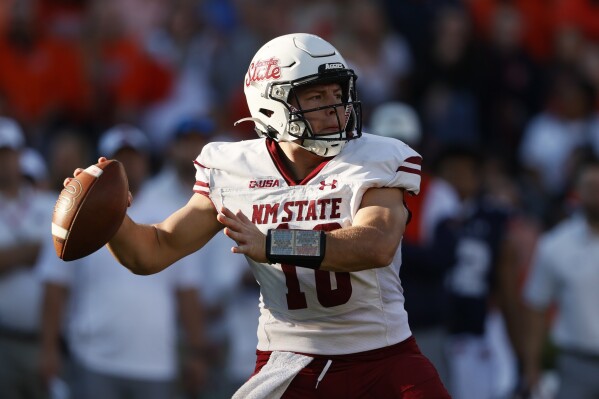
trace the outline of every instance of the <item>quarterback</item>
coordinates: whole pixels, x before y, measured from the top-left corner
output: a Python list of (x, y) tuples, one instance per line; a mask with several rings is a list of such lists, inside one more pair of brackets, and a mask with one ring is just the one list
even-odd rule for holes
[(421, 158), (413, 149), (397, 140), (362, 133), (361, 110), (355, 89), (356, 76), (333, 46), (317, 36), (300, 33), (278, 37), (265, 44), (253, 57), (243, 83), (251, 116), (239, 122), (253, 122), (260, 138), (234, 143), (209, 143), (195, 160), (196, 178), (194, 193), (188, 204), (157, 225), (141, 225), (126, 217), (116, 236), (109, 243), (109, 249), (122, 264), (138, 275), (155, 273), (200, 248), (222, 229), (235, 243), (231, 251), (245, 256), (261, 288), (261, 297), (256, 370), (233, 398), (450, 398), (431, 363), (421, 354), (409, 328), (399, 274), (401, 260), (400, 243), (409, 215), (402, 197), (419, 192)]

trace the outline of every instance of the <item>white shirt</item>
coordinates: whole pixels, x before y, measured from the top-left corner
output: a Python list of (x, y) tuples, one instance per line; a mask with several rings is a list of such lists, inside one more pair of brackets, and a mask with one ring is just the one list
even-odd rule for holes
[[(96, 371), (129, 378), (168, 380), (174, 378), (177, 372), (177, 312), (176, 289), (181, 288), (195, 287), (195, 277), (192, 269), (179, 262), (160, 273), (148, 276), (136, 276), (117, 262), (105, 247), (86, 257), (72, 262), (63, 262), (56, 255), (52, 246), (46, 244), (40, 270), (43, 280), (71, 287), (67, 328), (67, 338), (73, 355), (87, 367)], [(139, 207), (147, 201), (141, 195), (134, 202), (128, 213), (135, 220), (144, 224), (161, 220), (146, 208)], [(158, 208), (161, 202), (157, 198), (154, 202)]]
[[(217, 209), (224, 205), (233, 210), (240, 209), (263, 232), (284, 225), (289, 228), (312, 229), (322, 228), (328, 230), (351, 225), (366, 190), (372, 187), (399, 187), (418, 194), (420, 179), (420, 155), (399, 140), (365, 134), (361, 138), (348, 142), (340, 154), (320, 165), (301, 183), (294, 183), (270, 142), (260, 139), (231, 143), (213, 143), (206, 145), (197, 160), (196, 192), (210, 197)], [(279, 350), (318, 354), (346, 354), (381, 348), (403, 341), (411, 335), (407, 320), (399, 274), (401, 252), (399, 247), (392, 263), (387, 267), (351, 273), (334, 273), (291, 266), (261, 264), (248, 259), (253, 273), (261, 287), (261, 312), (258, 331), (258, 350)]]
[(525, 299), (530, 306), (544, 310), (553, 302), (557, 303), (559, 310), (552, 327), (552, 337), (557, 345), (566, 348), (587, 351), (599, 355), (599, 313), (597, 309), (599, 302), (599, 235), (590, 230), (584, 218), (577, 215), (563, 222), (541, 237), (536, 252), (531, 273), (525, 285)]
[[(195, 278), (203, 301), (208, 304), (213, 305), (226, 300), (232, 291), (236, 288), (243, 273), (247, 268), (247, 264), (242, 256), (231, 253), (231, 247), (236, 244), (222, 233), (218, 233), (215, 237), (206, 244), (201, 250), (188, 256), (180, 261), (186, 264), (195, 274)], [(138, 206), (157, 216), (158, 220), (162, 220), (187, 203), (193, 194), (193, 186), (183, 184), (173, 169), (168, 166), (144, 186), (140, 201), (134, 200)], [(189, 167), (193, 167), (191, 160)]]
[[(51, 236), (50, 231), (52, 213), (56, 198), (53, 194), (39, 191), (24, 185), (16, 199), (11, 199), (0, 195), (0, 247), (9, 247), (24, 242), (41, 242), (46, 238)], [(37, 276), (34, 266), (24, 266), (15, 268), (0, 275), (0, 327), (8, 328), (23, 332), (37, 332), (39, 327), (40, 313), (40, 305), (42, 298), (42, 285)]]
[(589, 143), (599, 155), (599, 117), (595, 116), (586, 120), (567, 121), (560, 119), (549, 113), (542, 113), (532, 119), (527, 127), (519, 151), (519, 158), (522, 164), (536, 171), (540, 174), (544, 186), (550, 193), (556, 193), (563, 189), (568, 175), (570, 158), (576, 149)]

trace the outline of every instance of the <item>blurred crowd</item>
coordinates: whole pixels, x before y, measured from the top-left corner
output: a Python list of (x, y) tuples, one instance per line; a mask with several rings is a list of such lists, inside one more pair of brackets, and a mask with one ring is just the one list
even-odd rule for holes
[[(542, 379), (536, 398), (551, 399), (558, 385), (555, 343), (547, 341), (533, 353), (527, 352), (527, 313), (550, 308), (549, 283), (529, 282), (532, 267), (541, 263), (537, 243), (584, 206), (585, 187), (576, 186), (582, 165), (599, 154), (599, 0), (4, 0), (0, 2), (0, 322), (0, 398), (44, 398), (50, 391), (53, 399), (122, 398), (227, 398), (253, 372), (259, 290), (240, 257), (230, 254), (231, 243), (224, 235), (162, 276), (150, 279), (125, 274), (105, 249), (76, 264), (61, 264), (48, 240), (52, 207), (65, 179), (75, 168), (93, 164), (99, 155), (121, 159), (126, 165), (138, 220), (158, 221), (188, 201), (195, 179), (192, 161), (208, 141), (255, 138), (251, 124), (233, 124), (249, 114), (241, 84), (250, 60), (261, 44), (284, 33), (314, 32), (335, 45), (358, 76), (357, 87), (364, 115), (364, 131), (402, 139), (423, 154), (422, 195), (408, 200), (413, 217), (405, 237), (402, 276), (411, 325), (424, 352), (433, 360), (456, 399), (505, 399)], [(586, 349), (599, 369), (599, 343)], [(586, 209), (599, 202), (597, 191), (591, 191)], [(540, 350), (543, 359), (535, 368), (530, 363)], [(548, 318), (559, 321), (559, 310), (550, 309)], [(599, 281), (597, 263), (589, 281)], [(471, 388), (473, 378), (482, 386), (481, 391)], [(599, 322), (599, 313), (583, 315)]]

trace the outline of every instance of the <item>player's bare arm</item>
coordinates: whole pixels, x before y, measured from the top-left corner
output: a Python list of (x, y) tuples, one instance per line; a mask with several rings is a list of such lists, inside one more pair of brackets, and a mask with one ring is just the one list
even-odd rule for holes
[(211, 201), (203, 195), (194, 194), (187, 204), (160, 223), (153, 225), (144, 225), (135, 223), (128, 215), (115, 236), (108, 244), (108, 248), (118, 261), (134, 273), (146, 275), (159, 272), (178, 260), (198, 250), (206, 244), (223, 226), (216, 220), (216, 211)]
[[(127, 215), (118, 231), (107, 245), (114, 257), (123, 265), (136, 274), (147, 275), (157, 273), (183, 257), (198, 250), (203, 246), (223, 227), (216, 219), (216, 211), (211, 201), (207, 197), (197, 194), (192, 196), (187, 204), (162, 222), (154, 225), (137, 224)], [(74, 173), (75, 177), (84, 170), (79, 168)], [(65, 187), (69, 184), (71, 177), (64, 180)], [(105, 157), (100, 157), (99, 162), (106, 161)], [(129, 192), (129, 204), (133, 200)]]
[(375, 188), (367, 191), (364, 195), (360, 208), (356, 214), (352, 226), (332, 231), (327, 234), (327, 244), (325, 256), (320, 269), (337, 272), (349, 272), (388, 266), (392, 261), (403, 235), (408, 216), (403, 200), (403, 190), (396, 188)]
[[(401, 239), (407, 219), (407, 211), (403, 204), (403, 191), (396, 188), (378, 188), (368, 190), (363, 197), (360, 209), (355, 216), (354, 223), (351, 227), (343, 228), (326, 233), (326, 249), (325, 256), (320, 266), (321, 270), (350, 272), (388, 266), (391, 262)], [(238, 245), (232, 248), (233, 252), (246, 255), (258, 262), (266, 263), (266, 236), (241, 212), (235, 213), (223, 207), (217, 218), (226, 227), (224, 233), (235, 241)]]

